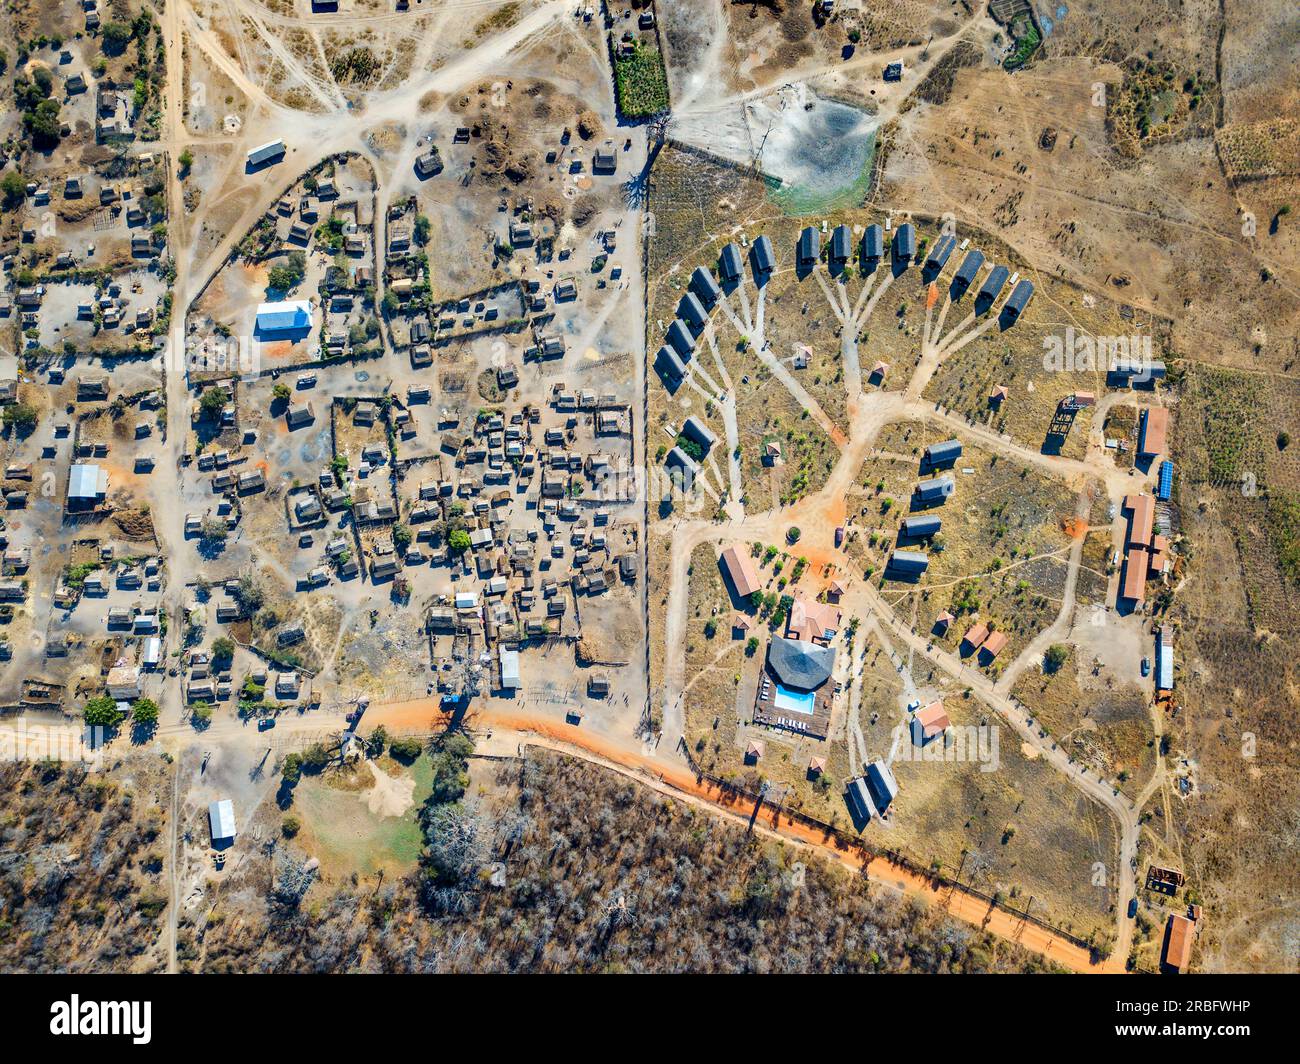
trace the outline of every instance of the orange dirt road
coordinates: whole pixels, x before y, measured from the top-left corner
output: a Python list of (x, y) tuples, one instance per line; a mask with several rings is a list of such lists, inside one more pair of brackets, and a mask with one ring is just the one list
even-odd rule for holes
[[(1093, 962), (1089, 952), (1043, 928), (955, 887), (936, 887), (931, 881), (880, 856), (863, 861), (861, 854), (844, 849), (833, 839), (766, 806), (755, 823), (764, 831), (815, 850), (872, 879), (926, 899), (928, 903), (964, 921), (1040, 955), (1069, 970), (1080, 973), (1122, 974), (1123, 959), (1111, 958), (1099, 964)], [(724, 816), (748, 822), (753, 806), (696, 778), (689, 769), (625, 747), (610, 739), (551, 718), (481, 705), (467, 714), (466, 722), (481, 729), (503, 730), (541, 739), (540, 745), (590, 760), (634, 776), (661, 792), (703, 805)], [(446, 721), (446, 714), (429, 698), (372, 705), (365, 712), (366, 725), (382, 725), (390, 732), (432, 732)]]

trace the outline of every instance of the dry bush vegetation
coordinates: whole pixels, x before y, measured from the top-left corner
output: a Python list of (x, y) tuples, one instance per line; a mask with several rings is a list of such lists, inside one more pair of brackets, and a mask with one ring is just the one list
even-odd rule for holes
[(313, 886), (299, 905), (286, 904), (266, 862), (247, 862), (201, 932), (201, 971), (599, 972), (1042, 971), (1043, 962), (1008, 944), (930, 914), (922, 901), (901, 899), (826, 861), (745, 833), (740, 827), (579, 761), (540, 751), (499, 768), (499, 796), (471, 802), (464, 814), (479, 837), (491, 875), (474, 874), (457, 889), (455, 912), (425, 907), (418, 879)]
[(122, 759), (106, 773), (90, 772), (82, 766), (52, 763), (10, 763), (0, 766), (0, 971), (15, 972), (158, 971), (162, 963), (158, 954), (162, 914), (167, 904), (164, 870), (166, 847), (164, 803), (171, 790), (166, 765), (155, 757), (133, 754)]

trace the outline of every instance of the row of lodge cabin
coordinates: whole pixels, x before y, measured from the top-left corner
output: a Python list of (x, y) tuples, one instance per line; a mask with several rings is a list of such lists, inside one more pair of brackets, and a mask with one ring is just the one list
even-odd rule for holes
[(934, 469), (950, 467), (963, 455), (963, 447), (960, 441), (954, 438), (946, 441), (928, 446), (924, 449), (922, 463), (924, 469)]
[(883, 229), (879, 224), (870, 224), (865, 230), (862, 243), (863, 257), (867, 262), (877, 262), (882, 259), (884, 254)]
[(1169, 419), (1169, 410), (1163, 407), (1145, 406), (1138, 411), (1140, 420), (1138, 454), (1142, 458), (1154, 458), (1167, 452), (1167, 439)]
[(896, 550), (891, 553), (887, 568), (893, 574), (907, 576), (919, 576), (928, 569), (928, 555), (923, 552), (904, 550)]
[(945, 475), (920, 481), (915, 490), (915, 498), (921, 506), (939, 505), (945, 502), (955, 489), (955, 481), (951, 475)]
[(1009, 643), (1009, 637), (1005, 632), (996, 629), (988, 622), (978, 621), (964, 633), (960, 647), (968, 654), (977, 654), (984, 664), (991, 663)]
[(972, 249), (966, 254), (953, 279), (952, 285), (955, 293), (959, 296), (967, 290), (974, 282), (985, 260), (983, 253), (977, 249)]
[(775, 268), (775, 255), (770, 239), (764, 234), (757, 238), (752, 247), (752, 258), (755, 274), (768, 274)]
[(896, 232), (893, 243), (893, 248), (895, 260), (905, 264), (910, 262), (916, 256), (917, 244), (915, 229), (911, 223), (903, 223)]
[[(721, 294), (721, 289), (712, 273), (701, 265), (692, 272), (691, 284), (700, 299), (710, 307), (718, 300)], [(729, 248), (735, 245), (728, 245)]]
[(947, 262), (956, 244), (956, 237), (948, 233), (939, 238), (931, 248), (927, 256), (925, 263), (926, 268), (937, 273)]
[(918, 539), (933, 536), (941, 530), (942, 522), (939, 517), (927, 515), (907, 517), (901, 522), (901, 529), (904, 536), (910, 539)]
[(729, 243), (722, 250), (719, 259), (718, 267), (719, 273), (725, 283), (734, 284), (740, 280), (743, 274), (743, 259), (739, 248), (733, 243)]
[(1009, 276), (1010, 271), (1006, 266), (996, 265), (992, 269), (978, 293), (977, 300), (992, 303), (1000, 294)]
[(686, 438), (698, 444), (706, 455), (717, 442), (716, 434), (702, 421), (697, 417), (691, 414), (686, 420), (683, 426), (682, 433)]
[(275, 140), (263, 144), (247, 152), (247, 166), (252, 167), (257, 167), (284, 156), (286, 151), (285, 143), (281, 140)]
[(755, 592), (761, 589), (761, 582), (750, 558), (742, 553), (735, 545), (723, 551), (719, 559), (722, 568), (738, 598), (747, 599)]
[(851, 231), (847, 225), (841, 223), (833, 230), (830, 243), (829, 256), (832, 261), (839, 263), (847, 262), (852, 253), (852, 240)]
[(1002, 314), (1012, 321), (1018, 319), (1022, 314), (1034, 292), (1033, 283), (1026, 279), (1021, 279), (1016, 285), (1002, 309)]
[(812, 226), (807, 226), (801, 232), (797, 247), (797, 260), (799, 265), (805, 267), (815, 264), (820, 254), (820, 236), (818, 230)]
[(1154, 532), (1155, 498), (1148, 493), (1125, 496), (1124, 507), (1130, 515), (1126, 546), (1123, 577), (1119, 594), (1120, 599), (1139, 605), (1145, 600), (1145, 586), (1148, 579), (1167, 574), (1171, 563), (1168, 537)]
[(699, 298), (694, 292), (688, 291), (683, 295), (678, 304), (677, 311), (678, 318), (686, 322), (694, 331), (701, 331), (708, 322), (708, 314)]

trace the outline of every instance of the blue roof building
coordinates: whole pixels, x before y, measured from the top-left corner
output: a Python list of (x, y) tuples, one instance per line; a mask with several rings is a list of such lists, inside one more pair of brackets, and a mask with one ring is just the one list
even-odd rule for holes
[(833, 230), (830, 247), (830, 257), (837, 262), (847, 261), (851, 254), (852, 242), (850, 229), (846, 224), (840, 224)]
[(658, 351), (655, 362), (656, 368), (677, 380), (684, 378), (687, 371), (685, 365), (670, 346), (664, 345)]
[(1166, 460), (1161, 463), (1159, 469), (1156, 496), (1160, 501), (1169, 501), (1171, 497), (1174, 468), (1172, 461)]
[(916, 494), (922, 502), (929, 503), (942, 502), (954, 491), (955, 483), (951, 476), (946, 475), (919, 482), (916, 489)]
[(1034, 292), (1034, 286), (1028, 279), (1022, 279), (1016, 285), (1003, 308), (1004, 313), (1016, 318), (1022, 314)]
[(285, 301), (259, 304), (256, 314), (256, 331), (260, 333), (274, 333), (304, 331), (309, 330), (312, 324), (312, 307), (307, 300)]
[(815, 263), (819, 255), (820, 249), (820, 234), (815, 227), (810, 226), (803, 229), (799, 238), (797, 251), (799, 262), (803, 264)]
[(926, 259), (926, 267), (933, 270), (940, 270), (946, 263), (956, 244), (955, 238), (951, 235), (944, 235), (933, 245)]
[(694, 292), (687, 292), (679, 302), (677, 310), (679, 317), (684, 320), (694, 329), (702, 329), (708, 320), (708, 315), (699, 299)]
[(973, 249), (967, 253), (954, 277), (954, 284), (959, 286), (964, 290), (972, 284), (984, 262), (984, 256), (979, 250)]
[(996, 300), (1003, 288), (1009, 275), (1008, 267), (998, 265), (991, 270), (978, 294), (978, 299), (992, 301)]

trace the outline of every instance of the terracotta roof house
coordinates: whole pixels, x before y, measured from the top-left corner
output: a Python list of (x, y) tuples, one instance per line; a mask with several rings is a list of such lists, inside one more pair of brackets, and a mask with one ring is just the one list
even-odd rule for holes
[(942, 734), (952, 725), (941, 700), (936, 700), (915, 713), (912, 723), (913, 742), (919, 746), (923, 746)]
[(1180, 974), (1185, 972), (1189, 967), (1195, 935), (1195, 923), (1183, 915), (1171, 914), (1167, 925), (1162, 962), (1162, 967), (1166, 973)]
[(829, 641), (839, 629), (841, 618), (841, 611), (830, 604), (817, 602), (809, 599), (801, 593), (797, 593), (792, 604), (786, 633), (788, 637), (805, 641)]
[(990, 626), (985, 622), (979, 622), (968, 629), (963, 637), (962, 643), (974, 649), (981, 647), (988, 638), (990, 633)]
[(1167, 453), (1167, 440), (1169, 413), (1168, 408), (1147, 406), (1141, 409), (1138, 454), (1143, 457), (1153, 457), (1157, 455)]
[(765, 754), (765, 744), (760, 740), (751, 740), (746, 749), (745, 758), (746, 762), (751, 764), (758, 761)]
[(762, 586), (750, 557), (741, 554), (735, 545), (722, 552), (720, 562), (737, 595), (746, 599)]
[(1009, 641), (1009, 637), (1003, 631), (992, 631), (980, 648), (981, 654), (987, 655), (990, 660), (996, 657)]

